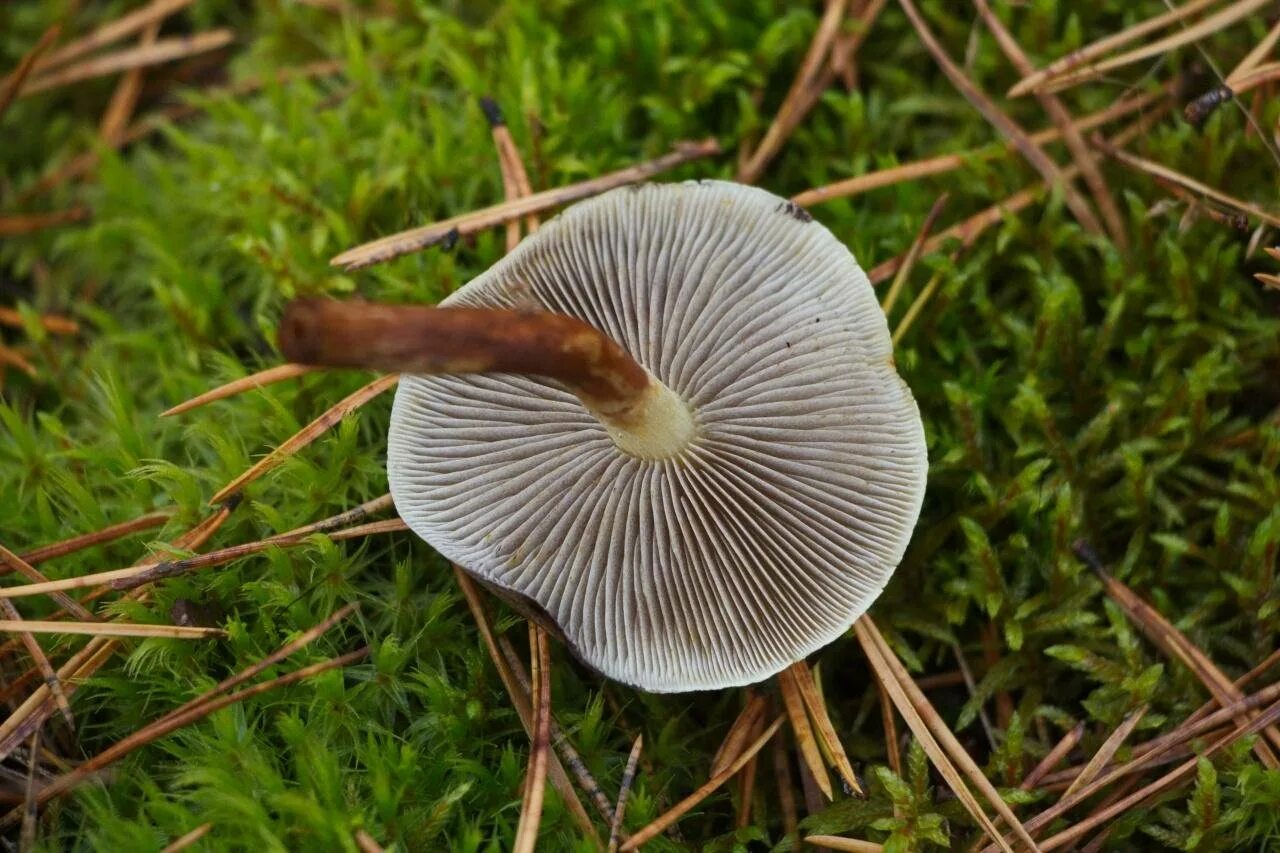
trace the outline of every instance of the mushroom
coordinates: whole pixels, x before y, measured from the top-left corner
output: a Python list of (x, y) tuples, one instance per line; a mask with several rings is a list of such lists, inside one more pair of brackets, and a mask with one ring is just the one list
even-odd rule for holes
[(298, 299), (287, 308), (279, 336), (285, 356), (300, 363), (403, 371), (389, 427), (388, 476), (397, 509), (409, 526), (443, 555), (553, 625), (578, 658), (607, 677), (653, 692), (704, 690), (758, 682), (841, 636), (878, 596), (903, 556), (921, 505), (928, 466), (922, 422), (909, 388), (896, 373), (887, 325), (867, 278), (848, 249), (797, 205), (757, 188), (717, 181), (623, 187), (569, 208), (436, 308)]

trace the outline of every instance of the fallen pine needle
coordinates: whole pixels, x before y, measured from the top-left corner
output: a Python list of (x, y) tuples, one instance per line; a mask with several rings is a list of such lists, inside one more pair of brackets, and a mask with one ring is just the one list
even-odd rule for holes
[(585, 181), (537, 193), (527, 197), (502, 203), (379, 239), (353, 248), (333, 258), (330, 263), (350, 271), (382, 262), (441, 243), (497, 226), (513, 220), (602, 193), (610, 189), (644, 180), (656, 174), (694, 160), (720, 153), (719, 143), (712, 139), (678, 143), (672, 152), (656, 159)]
[(126, 637), (157, 637), (179, 639), (201, 639), (227, 637), (226, 632), (220, 629), (171, 625), (121, 623), (101, 621), (93, 622), (0, 619), (0, 632), (47, 633)]
[(530, 622), (529, 628), (531, 661), (531, 703), (534, 727), (522, 806), (513, 847), (514, 853), (534, 853), (543, 808), (550, 744), (551, 705), (550, 686), (550, 663), (548, 639), (544, 631)]
[(1215, 13), (1178, 32), (1119, 55), (1050, 77), (1037, 84), (1034, 90), (1055, 92), (1098, 77), (1115, 69), (1156, 56), (1165, 54), (1177, 48), (1203, 39), (1263, 8), (1273, 0), (1240, 0)]
[(161, 417), (169, 417), (181, 414), (216, 401), (228, 398), (250, 390), (261, 388), (274, 383), (283, 381), (314, 372), (319, 369), (311, 366), (295, 364), (281, 364), (240, 378), (208, 391), (175, 406), (161, 413)]
[(399, 380), (399, 374), (391, 374), (380, 377), (359, 389), (329, 409), (221, 489), (208, 502), (216, 505), (284, 462), (288, 458), (310, 444), (350, 414), (377, 396), (395, 386)]
[(826, 835), (813, 835), (804, 837), (805, 843), (823, 847), (833, 850), (842, 851), (849, 851), (849, 853), (881, 853), (884, 849), (883, 845), (869, 841)]
[[(70, 318), (53, 314), (44, 314), (35, 316), (36, 323), (51, 334), (74, 335), (79, 332), (79, 324)], [(9, 308), (0, 307), (0, 324), (21, 329), (25, 326), (25, 319), (19, 311)]]
[(1063, 794), (1064, 797), (1069, 796), (1093, 780), (1110, 761), (1146, 713), (1148, 707), (1144, 706), (1128, 715), (1106, 740)]
[(353, 835), (357, 845), (362, 853), (383, 853), (384, 849), (365, 829), (361, 828), (355, 831)]
[(49, 228), (86, 221), (90, 214), (88, 208), (78, 206), (66, 210), (39, 214), (14, 214), (0, 217), (0, 237), (12, 237), (36, 232)]
[(191, 4), (194, 0), (153, 0), (155, 1), (102, 26), (87, 35), (72, 41), (52, 52), (36, 64), (39, 68), (46, 69), (65, 64), (82, 56), (119, 41), (172, 14)]
[(1153, 17), (1074, 51), (1051, 63), (1043, 69), (1027, 75), (1009, 90), (1008, 96), (1013, 97), (1024, 95), (1040, 87), (1049, 77), (1063, 74), (1112, 50), (1157, 30), (1165, 28), (1214, 4), (1220, 0), (1195, 0), (1184, 5)]
[[(112, 541), (134, 533), (161, 526), (173, 516), (168, 510), (144, 515), (137, 518), (69, 539), (36, 548), (21, 555), (21, 559), (31, 566), (96, 545)], [(0, 574), (5, 574), (12, 570), (6, 566), (0, 566)]]
[(912, 0), (898, 0), (901, 6), (927, 49), (952, 84), (979, 113), (1006, 138), (1010, 141), (1049, 186), (1061, 186), (1067, 206), (1085, 229), (1094, 234), (1103, 234), (1103, 229), (1089, 205), (1070, 182), (1070, 176), (1063, 172), (1042, 150), (1032, 143), (1025, 131), (996, 105), (993, 100), (982, 91), (947, 54), (930, 29)]
[(765, 699), (761, 694), (753, 693), (727, 733), (712, 760), (710, 773), (714, 776), (734, 761), (750, 741), (750, 732), (756, 721), (764, 715)]
[(713, 776), (701, 787), (630, 838), (620, 849), (625, 850), (637, 849), (641, 845), (655, 837), (704, 800), (740, 770), (776, 734), (786, 717), (780, 714), (766, 729), (735, 761), (719, 773)]
[(226, 27), (196, 34), (159, 40), (149, 45), (134, 47), (92, 58), (30, 79), (20, 90), (20, 95), (25, 96), (94, 78), (180, 59), (219, 49), (234, 41), (234, 32)]
[(643, 744), (643, 735), (637, 735), (625, 766), (619, 789), (619, 793), (613, 815), (607, 849), (611, 853), (617, 849), (619, 834), (623, 823), (627, 803), (636, 772), (637, 767)]
[[(45, 683), (51, 690), (66, 723), (74, 731), (75, 723), (70, 704), (59, 679), (47, 656), (36, 640), (32, 630), (23, 627), (25, 621), (11, 601), (4, 600), (2, 609), (7, 617), (7, 622), (16, 625), (22, 642)], [(33, 765), (35, 761), (34, 755), (32, 759)]]
[(57, 38), (61, 32), (61, 24), (55, 23), (44, 32), (34, 46), (22, 57), (17, 67), (0, 85), (0, 117), (1, 119), (15, 98), (40, 57)]
[(1055, 767), (1064, 760), (1080, 741), (1085, 733), (1085, 725), (1083, 720), (1066, 733), (1059, 741), (1033, 769), (1024, 778), (1018, 787), (1022, 790), (1031, 790)]
[[(107, 766), (114, 763), (135, 750), (226, 707), (257, 695), (304, 680), (327, 671), (345, 667), (368, 656), (370, 650), (366, 647), (342, 656), (301, 668), (293, 672), (228, 695), (222, 696), (178, 714), (167, 716), (137, 731), (79, 765), (72, 771), (54, 779), (40, 789), (38, 799), (41, 804), (73, 788)], [(20, 816), (17, 809), (0, 818), (0, 828), (12, 826)]]
[(816, 729), (819, 742), (841, 781), (847, 794), (865, 796), (858, 782), (850, 762), (828, 714), (825, 702), (819, 693), (813, 673), (806, 662), (801, 660), (789, 668), (800, 696)]
[(833, 793), (828, 774), (820, 754), (791, 666), (778, 673), (777, 679), (783, 699), (787, 717), (790, 722), (798, 750), (815, 783), (827, 802), (833, 800)]
[(206, 835), (213, 829), (213, 822), (206, 822), (187, 833), (181, 836), (162, 849), (161, 853), (179, 853), (189, 848)]
[(882, 310), (887, 316), (896, 302), (916, 262), (920, 256), (925, 243), (936, 223), (949, 198), (948, 193), (943, 193), (935, 201), (926, 216), (915, 238), (909, 248), (881, 305)]

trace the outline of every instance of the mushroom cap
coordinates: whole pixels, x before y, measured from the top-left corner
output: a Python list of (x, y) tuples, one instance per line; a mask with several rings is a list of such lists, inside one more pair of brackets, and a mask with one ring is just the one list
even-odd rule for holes
[(911, 391), (895, 371), (888, 325), (866, 276), (846, 247), (798, 206), (758, 188), (718, 181), (626, 186), (569, 208), (444, 302), (449, 305), (535, 307), (579, 317), (613, 338), (693, 409), (696, 436), (677, 458), (650, 461), (627, 455), (576, 398), (550, 380), (516, 375), (405, 376), (398, 387), (389, 434), (388, 473), (396, 507), (408, 525), (449, 560), (546, 612), (579, 658), (610, 678), (658, 693), (712, 689), (758, 682), (839, 637), (880, 593), (902, 557), (920, 510), (928, 470), (923, 425)]

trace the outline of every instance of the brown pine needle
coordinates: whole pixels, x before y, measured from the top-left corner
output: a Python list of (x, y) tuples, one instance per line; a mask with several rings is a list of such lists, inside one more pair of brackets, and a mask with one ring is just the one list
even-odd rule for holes
[[(480, 632), (484, 644), (527, 734), (533, 739), (534, 721), (528, 693), (523, 689), (515, 673), (500, 649), (476, 584), (464, 570), (454, 564), (454, 575)], [(552, 759), (549, 769), (550, 779), (580, 829), (599, 844), (599, 836), (559, 760)], [(606, 808), (605, 819), (611, 817)]]
[(617, 803), (614, 809), (607, 849), (611, 853), (617, 850), (620, 831), (624, 820), (627, 802), (634, 780), (639, 759), (643, 744), (643, 735), (637, 735), (625, 766), (621, 781)]
[[(146, 726), (82, 763), (72, 771), (56, 778), (41, 788), (38, 797), (41, 804), (64, 793), (135, 750), (226, 707), (257, 695), (304, 680), (330, 670), (343, 668), (368, 656), (370, 650), (366, 647), (326, 661), (307, 666), (293, 672), (228, 695), (222, 696), (180, 714), (167, 716)], [(0, 819), (0, 829), (12, 825), (18, 817), (17, 810), (13, 810)]]
[(840, 851), (849, 851), (849, 853), (881, 853), (884, 849), (883, 845), (869, 841), (826, 835), (811, 835), (804, 838), (805, 843)]
[[(1144, 801), (1191, 777), (1197, 768), (1198, 758), (1193, 757), (1165, 775), (1128, 796), (1093, 814), (1084, 820), (1050, 837), (1043, 842), (1041, 850), (1051, 851), (1067, 845), (1096, 828), (1134, 808)], [(1236, 730), (1210, 745), (1201, 756), (1207, 758), (1229, 744), (1241, 738), (1255, 733), (1280, 721), (1280, 703), (1276, 703), (1246, 727)]]
[(384, 848), (365, 830), (361, 828), (354, 831), (354, 838), (358, 847), (362, 853), (384, 853)]
[[(407, 526), (402, 519), (397, 518), (357, 525), (341, 529), (328, 529), (329, 519), (293, 532), (178, 560), (144, 563), (132, 567), (0, 589), (0, 599), (23, 597), (50, 593), (62, 590), (104, 586), (103, 592), (92, 595), (91, 599), (97, 599), (108, 590), (128, 590), (165, 578), (223, 564), (276, 547), (292, 547), (304, 544), (311, 535), (323, 534), (333, 541), (339, 541), (407, 530)], [(334, 518), (345, 518), (346, 512)]]
[(1235, 95), (1242, 94), (1260, 86), (1280, 79), (1280, 62), (1270, 62), (1258, 66), (1249, 72), (1241, 75), (1231, 88)]
[(90, 214), (88, 208), (77, 206), (66, 210), (36, 214), (14, 214), (0, 217), (0, 237), (10, 237), (24, 235), (63, 225), (77, 223), (87, 220)]
[(910, 306), (893, 332), (891, 339), (894, 346), (898, 346), (926, 305), (940, 286), (943, 275), (939, 270), (929, 280)]
[[(79, 324), (70, 318), (53, 314), (36, 315), (36, 322), (45, 330), (53, 334), (66, 335), (74, 335), (79, 333)], [(0, 307), (0, 325), (21, 328), (25, 327), (25, 321), (23, 316), (19, 311), (8, 308)]]
[(968, 788), (959, 772), (930, 732), (930, 728), (907, 696), (903, 685), (895, 674), (881, 648), (864, 623), (869, 621), (865, 616), (854, 623), (854, 630), (873, 671), (922, 747), (940, 773), (966, 809), (987, 835), (1008, 853), (1013, 852), (993, 824)]
[(550, 742), (551, 702), (550, 689), (550, 662), (547, 635), (538, 627), (530, 622), (532, 709), (534, 720), (534, 729), (522, 807), (513, 847), (514, 853), (531, 853), (535, 850), (543, 806)]
[[(934, 251), (949, 240), (959, 240), (963, 246), (969, 246), (981, 236), (987, 229), (1022, 210), (1041, 197), (1044, 189), (1042, 185), (1035, 185), (1026, 188), (954, 225), (929, 239), (924, 246), (925, 254)], [(1169, 108), (1165, 101), (1155, 110), (1147, 114), (1119, 133), (1109, 142), (1118, 149), (1145, 131)], [(872, 284), (878, 284), (892, 277), (903, 261), (901, 255), (876, 266), (867, 275)], [(1076, 168), (1072, 166), (1064, 170), (1064, 175), (1072, 176), (1076, 175)]]
[[(1118, 604), (1147, 637), (1167, 654), (1183, 662), (1197, 677), (1222, 706), (1244, 698), (1242, 691), (1197, 647), (1180, 631), (1161, 614), (1127, 586), (1106, 571), (1097, 555), (1087, 543), (1078, 540), (1074, 546), (1075, 552), (1100, 578), (1109, 597)], [(1266, 739), (1280, 747), (1280, 730), (1269, 726), (1265, 732), (1266, 738), (1254, 743), (1254, 752), (1265, 767), (1273, 769), (1280, 766), (1280, 762), (1267, 744)], [(1237, 717), (1237, 722), (1242, 725), (1247, 722), (1248, 716)]]
[(924, 245), (936, 223), (949, 198), (949, 193), (943, 193), (935, 201), (926, 216), (915, 238), (909, 248), (881, 305), (883, 311), (887, 316), (895, 304), (922, 251)]
[(1028, 75), (1009, 90), (1008, 95), (1013, 98), (1024, 95), (1036, 89), (1050, 77), (1063, 74), (1115, 49), (1138, 39), (1147, 34), (1166, 27), (1193, 15), (1221, 0), (1194, 0), (1180, 7), (1158, 15), (1078, 49), (1051, 63), (1043, 69)]
[(206, 822), (176, 839), (164, 848), (160, 853), (179, 853), (189, 848), (205, 836), (213, 829), (213, 822)]
[(655, 837), (704, 800), (746, 765), (777, 732), (785, 719), (785, 715), (779, 715), (765, 730), (735, 761), (718, 774), (714, 775), (698, 789), (629, 839), (620, 849), (625, 850), (633, 850)]
[(537, 193), (522, 199), (508, 201), (386, 237), (355, 247), (333, 258), (330, 263), (350, 271), (382, 262), (447, 241), (479, 232), (524, 217), (605, 192), (616, 187), (644, 180), (654, 175), (691, 161), (720, 153), (720, 147), (715, 139), (677, 143), (672, 152), (656, 159), (585, 181)]
[[(60, 681), (47, 656), (36, 640), (33, 631), (22, 627), (24, 622), (19, 612), (11, 601), (2, 601), (0, 609), (7, 618), (5, 621), (18, 626), (19, 637), (44, 681), (51, 690), (66, 723), (74, 731), (75, 723), (69, 701), (63, 689)], [(33, 755), (32, 764), (36, 763)]]
[(798, 71), (775, 117), (760, 143), (747, 161), (738, 171), (737, 180), (743, 183), (754, 183), (781, 148), (786, 139), (816, 102), (825, 86), (821, 78), (824, 65), (843, 20), (848, 0), (827, 0), (825, 11)]
[[(162, 526), (172, 517), (171, 511), (161, 511), (144, 515), (138, 518), (65, 540), (36, 548), (21, 555), (22, 560), (33, 566), (95, 545), (102, 544), (139, 532)], [(0, 575), (7, 574), (10, 570), (7, 565), (0, 567)]]
[(29, 80), (20, 91), (21, 97), (90, 79), (186, 58), (219, 49), (234, 41), (234, 32), (227, 27), (185, 36), (166, 38), (147, 45), (134, 47), (88, 59), (82, 62), (55, 70)]
[(1097, 147), (1111, 157), (1125, 165), (1159, 179), (1163, 179), (1207, 198), (1229, 208), (1240, 211), (1274, 227), (1280, 227), (1280, 216), (1234, 197), (1163, 165), (1129, 153), (1095, 136), (1090, 141)]
[(215, 506), (282, 463), (288, 458), (313, 442), (349, 415), (377, 396), (395, 386), (399, 380), (399, 374), (390, 374), (381, 377), (357, 390), (332, 407), (220, 490), (208, 501)]
[(61, 25), (56, 23), (46, 30), (28, 53), (23, 56), (15, 70), (0, 83), (0, 117), (1, 119), (13, 101), (42, 54), (57, 39), (61, 32)]
[(1280, 275), (1264, 273), (1255, 273), (1254, 278), (1269, 289), (1280, 290)]
[(319, 368), (305, 365), (286, 363), (262, 370), (212, 389), (162, 412), (161, 417), (175, 416), (216, 401), (223, 400), (247, 391), (264, 387), (271, 384), (298, 377), (318, 370)]
[(1268, 32), (1261, 42), (1252, 49), (1228, 75), (1225, 81), (1226, 85), (1235, 89), (1237, 81), (1254, 71), (1273, 50), (1280, 41), (1280, 20), (1278, 20)]
[(1144, 706), (1129, 714), (1104, 742), (1064, 793), (1063, 797), (1069, 796), (1095, 779), (1104, 767), (1106, 767), (1148, 710), (1147, 706)]
[[(48, 583), (49, 579), (23, 559), (0, 544), (0, 564), (4, 565), (5, 573), (13, 572), (21, 575), (29, 581), (36, 583)], [(66, 612), (74, 614), (84, 621), (94, 621), (95, 617), (88, 609), (65, 594), (58, 594), (52, 597)]]
[(1081, 740), (1085, 732), (1085, 725), (1083, 720), (1066, 733), (1062, 738), (1021, 782), (1018, 788), (1028, 791), (1034, 789), (1040, 781), (1070, 753)]
[(819, 742), (841, 781), (847, 793), (858, 796), (866, 796), (859, 784), (847, 755), (830, 719), (825, 702), (820, 695), (812, 672), (803, 659), (789, 668), (804, 704), (817, 731)]
[(38, 372), (34, 365), (19, 352), (7, 346), (0, 345), (0, 367), (6, 366), (10, 366), (21, 370), (29, 376), (33, 378), (37, 376)]
[(40, 68), (46, 69), (61, 65), (104, 47), (122, 40), (133, 34), (141, 31), (153, 22), (162, 20), (190, 4), (194, 0), (155, 0), (153, 2), (102, 26), (90, 33), (68, 43), (50, 54), (36, 65)]
[(964, 72), (949, 56), (933, 34), (912, 0), (898, 0), (925, 46), (952, 84), (981, 115), (1012, 143), (1050, 187), (1061, 186), (1066, 204), (1085, 230), (1094, 234), (1103, 234), (1103, 229), (1089, 205), (1072, 185), (1068, 176), (1039, 148), (1033, 144), (1024, 130), (997, 106)]
[(791, 725), (798, 752), (811, 774), (816, 785), (828, 802), (834, 798), (829, 777), (814, 737), (791, 666), (778, 673), (777, 679), (783, 699), (787, 717)]
[[(142, 91), (142, 85), (144, 80), (142, 67), (128, 70), (119, 80), (101, 120), (98, 134), (109, 144), (121, 136), (131, 119)], [(154, 45), (158, 37), (162, 21), (157, 21), (148, 25), (144, 30), (138, 42), (139, 47)]]
[(714, 776), (734, 761), (752, 739), (750, 734), (756, 721), (763, 718), (765, 707), (765, 696), (752, 692), (744, 708), (731, 726), (712, 760), (710, 774)]
[(1118, 68), (1153, 57), (1168, 53), (1175, 49), (1207, 37), (1239, 21), (1267, 5), (1272, 0), (1238, 0), (1226, 8), (1197, 22), (1178, 32), (1119, 55), (1045, 79), (1035, 87), (1035, 91), (1045, 91), (1056, 92), (1096, 78)]
[[(1001, 147), (988, 146), (954, 154), (942, 155), (868, 173), (805, 191), (794, 196), (790, 199), (802, 208), (840, 198), (852, 197), (871, 190), (958, 170), (975, 160), (988, 160), (1005, 155), (1013, 146), (1007, 143)], [(1074, 123), (1073, 127), (1080, 132), (1091, 130), (1128, 115), (1146, 109), (1168, 96), (1169, 91), (1167, 87), (1158, 92), (1142, 94), (1121, 100), (1105, 109), (1084, 117)], [(1038, 147), (1061, 139), (1062, 131), (1055, 127), (1039, 131), (1027, 137)]]
[[(755, 788), (758, 774), (760, 755), (752, 757), (738, 774), (738, 784), (737, 813), (735, 817), (735, 826), (740, 829), (750, 825)], [(754, 740), (762, 733), (764, 722), (764, 715), (759, 715), (753, 720), (750, 730), (750, 739)]]
[(882, 680), (877, 679), (876, 684), (878, 692), (882, 724), (885, 739), (886, 751), (888, 765), (895, 775), (902, 776), (902, 764), (892, 700)]
[[(481, 107), (489, 122), (498, 157), (504, 188), (504, 196), (507, 201), (532, 196), (532, 189), (521, 155), (498, 104), (491, 98), (481, 98)], [(506, 223), (507, 233), (507, 251), (514, 249), (520, 238), (518, 220), (512, 220)], [(530, 234), (536, 231), (539, 225), (538, 217), (531, 214), (525, 218), (525, 227)]]
[(228, 635), (222, 629), (172, 625), (121, 623), (100, 621), (90, 622), (0, 619), (0, 632), (45, 633), (124, 637), (156, 637), (176, 639), (196, 639), (223, 638)]
[[(1073, 161), (1090, 191), (1112, 239), (1122, 251), (1128, 249), (1129, 241), (1122, 214), (1079, 130), (1077, 130), (1072, 116), (1065, 106), (1056, 96), (1041, 92), (1037, 97), (1053, 124), (1060, 132)], [(994, 37), (1002, 51), (1019, 73), (1025, 76), (1034, 72), (1034, 66), (1012, 35), (992, 10), (988, 0), (973, 0), (980, 16)]]

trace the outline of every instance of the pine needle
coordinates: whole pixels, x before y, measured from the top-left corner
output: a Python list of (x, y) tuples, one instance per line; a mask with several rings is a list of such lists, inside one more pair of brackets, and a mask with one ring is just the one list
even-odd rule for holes
[(1018, 788), (1028, 791), (1034, 789), (1043, 778), (1055, 767), (1064, 760), (1081, 740), (1085, 732), (1085, 725), (1083, 721), (1069, 730), (1021, 782)]
[[(66, 335), (74, 335), (79, 333), (80, 328), (77, 322), (67, 317), (54, 314), (42, 314), (35, 317), (36, 323), (51, 334)], [(26, 324), (24, 316), (19, 311), (8, 308), (0, 307), (0, 324), (16, 328), (24, 328)]]
[(53, 52), (37, 64), (39, 68), (46, 69), (62, 65), (87, 54), (122, 40), (144, 29), (149, 25), (165, 18), (191, 4), (194, 0), (156, 0), (100, 27), (88, 34), (72, 41)]
[(7, 619), (0, 619), (0, 632), (43, 633), (122, 637), (156, 637), (176, 639), (196, 639), (225, 638), (228, 634), (222, 629), (171, 625), (122, 623), (101, 621), (89, 622)]
[(847, 851), (851, 853), (881, 853), (884, 849), (883, 845), (869, 841), (826, 835), (811, 835), (804, 838), (805, 843), (840, 851)]
[(1037, 84), (1034, 90), (1056, 92), (1096, 78), (1116, 69), (1153, 57), (1160, 56), (1178, 48), (1201, 40), (1243, 19), (1266, 6), (1272, 0), (1239, 0), (1226, 8), (1178, 32), (1117, 56), (1050, 77)]
[(237, 395), (246, 391), (261, 388), (271, 384), (298, 377), (319, 370), (315, 367), (296, 364), (282, 364), (242, 377), (210, 390), (175, 406), (161, 413), (161, 417), (169, 417), (179, 415), (210, 403)]
[[(119, 81), (100, 122), (99, 135), (109, 144), (122, 135), (131, 119), (142, 91), (144, 72), (142, 68), (135, 68), (126, 72)], [(153, 45), (157, 40), (161, 27), (162, 21), (157, 21), (147, 25), (137, 43), (140, 48)]]
[(164, 848), (160, 853), (179, 853), (189, 848), (206, 835), (213, 829), (213, 822), (206, 822), (176, 839)]
[(1096, 778), (1102, 769), (1109, 764), (1116, 753), (1149, 709), (1145, 706), (1129, 714), (1104, 742), (1064, 793), (1064, 797), (1069, 796)]
[(524, 217), (605, 192), (616, 187), (644, 180), (654, 175), (691, 161), (720, 153), (720, 146), (713, 138), (699, 141), (678, 143), (672, 152), (662, 157), (582, 182), (540, 192), (522, 199), (508, 201), (428, 225), (395, 234), (355, 247), (333, 258), (331, 264), (350, 271), (376, 264), (441, 243), (479, 232)]
[(23, 97), (90, 79), (186, 58), (222, 48), (234, 41), (234, 33), (228, 27), (190, 35), (163, 39), (148, 45), (129, 48), (113, 53), (106, 54), (32, 78), (20, 90), (19, 95)]
[(826, 84), (821, 74), (845, 13), (848, 0), (827, 0), (825, 10), (799, 69), (775, 117), (755, 151), (738, 171), (737, 180), (742, 183), (753, 183), (757, 181), (770, 161), (775, 157), (785, 141), (816, 102)]
[(789, 668), (796, 686), (816, 730), (819, 743), (848, 794), (865, 797), (865, 793), (861, 788), (842, 744), (830, 719), (825, 702), (819, 693), (813, 673), (806, 662), (801, 660)]
[(765, 697), (752, 690), (743, 709), (730, 727), (713, 758), (710, 771), (711, 775), (715, 775), (733, 762), (752, 739), (750, 733), (756, 721), (763, 718), (765, 707)]
[[(13, 572), (21, 575), (29, 581), (36, 583), (49, 583), (49, 579), (45, 575), (8, 549), (0, 544), (0, 562), (7, 573)], [(73, 614), (86, 621), (95, 621), (95, 616), (80, 603), (61, 593), (53, 595), (54, 600), (67, 612)]]
[(2, 118), (20, 90), (28, 76), (35, 67), (40, 57), (59, 36), (61, 32), (61, 25), (55, 23), (44, 32), (33, 47), (23, 56), (15, 70), (8, 75), (0, 85), (0, 118)]
[(208, 503), (217, 505), (266, 473), (282, 464), (285, 460), (310, 444), (339, 423), (346, 417), (385, 391), (395, 386), (399, 380), (399, 374), (389, 374), (381, 377), (357, 390), (318, 417), (216, 493)]
[(532, 711), (534, 722), (531, 750), (520, 817), (513, 846), (514, 853), (534, 853), (542, 814), (550, 743), (551, 701), (550, 690), (550, 662), (548, 640), (542, 629), (531, 623), (529, 627), (531, 654)]
[(55, 212), (34, 214), (16, 214), (0, 216), (0, 237), (11, 237), (33, 233), (54, 227), (82, 222), (89, 218), (90, 212), (86, 207), (76, 206), (69, 209)]
[[(293, 672), (196, 706), (181, 714), (171, 714), (142, 728), (82, 763), (73, 770), (56, 778), (40, 789), (38, 799), (41, 804), (72, 789), (101, 770), (140, 748), (183, 727), (190, 725), (223, 708), (260, 694), (304, 680), (327, 671), (346, 667), (367, 657), (370, 650), (366, 647), (356, 651), (299, 669)], [(12, 826), (19, 817), (18, 810), (13, 810), (0, 819), (0, 828)]]
[(643, 735), (637, 735), (625, 766), (621, 782), (617, 801), (613, 815), (607, 849), (611, 853), (617, 850), (620, 832), (624, 820), (627, 802), (636, 773), (637, 767), (643, 744)]
[[(173, 516), (169, 510), (144, 515), (137, 518), (65, 540), (36, 548), (21, 555), (21, 559), (32, 566), (96, 545), (106, 543), (139, 532), (161, 526)], [(0, 575), (9, 573), (12, 569), (6, 564), (0, 567)]]
[(943, 193), (934, 202), (909, 248), (881, 305), (882, 310), (887, 316), (894, 306), (923, 249), (924, 245), (949, 199), (949, 194)]
[(926, 48), (952, 84), (979, 113), (1016, 147), (1021, 154), (1051, 187), (1061, 186), (1067, 206), (1086, 231), (1095, 234), (1103, 234), (1103, 229), (1089, 205), (1072, 185), (1069, 177), (1047, 155), (1032, 143), (1025, 131), (996, 105), (964, 72), (947, 54), (928, 26), (912, 0), (898, 0)]
[(620, 849), (625, 850), (633, 850), (655, 837), (704, 800), (740, 770), (775, 735), (785, 719), (784, 715), (777, 717), (755, 741), (731, 764), (718, 774), (714, 775), (701, 787), (630, 838)]
[[(897, 659), (884, 643), (869, 617), (864, 615), (852, 626), (876, 677), (884, 686), (918, 742), (966, 809), (987, 835), (1006, 853), (1013, 853), (1013, 848), (1008, 845), (967, 786), (948, 753), (934, 737), (934, 731), (946, 729), (926, 700), (924, 712), (916, 707), (915, 700), (908, 695), (907, 686), (911, 679), (893, 666)], [(1029, 850), (1038, 850), (1036, 846), (1023, 829), (1022, 835)], [(1016, 818), (1009, 811), (1008, 825), (1022, 828)], [(926, 711), (932, 720), (927, 722), (924, 716)], [(997, 794), (995, 800), (1003, 805)]]
[(384, 848), (365, 830), (362, 827), (353, 833), (356, 844), (362, 853), (384, 853)]
[[(5, 600), (0, 603), (0, 610), (7, 618), (2, 621), (18, 627), (10, 629), (18, 632), (21, 641), (46, 684), (52, 692), (59, 709), (69, 728), (75, 730), (75, 722), (68, 698), (55, 671), (46, 655), (33, 635), (37, 630), (26, 626), (18, 610), (10, 601)], [(36, 760), (33, 754), (32, 761), (34, 765)]]
[[(806, 208), (835, 199), (852, 197), (872, 190), (958, 170), (975, 161), (985, 161), (1006, 155), (1014, 146), (1007, 142), (1001, 147), (987, 146), (958, 153), (937, 156), (868, 173), (801, 192), (790, 199), (798, 205)], [(1081, 118), (1072, 125), (1079, 133), (1094, 129), (1118, 119), (1146, 109), (1168, 97), (1169, 91), (1168, 87), (1157, 92), (1146, 93), (1120, 100), (1105, 109)], [(1036, 132), (1027, 138), (1039, 147), (1062, 139), (1062, 131), (1055, 127)]]
[(1115, 49), (1156, 31), (1172, 25), (1213, 5), (1221, 0), (1194, 0), (1180, 7), (1153, 17), (1078, 49), (1051, 63), (1043, 69), (1026, 76), (1008, 91), (1008, 96), (1013, 97), (1025, 95), (1039, 88), (1044, 81), (1053, 76), (1059, 76)]
[(783, 699), (787, 717), (790, 722), (797, 748), (804, 763), (812, 775), (815, 784), (829, 803), (834, 797), (828, 774), (816, 743), (792, 669), (789, 667), (778, 673), (777, 679)]

